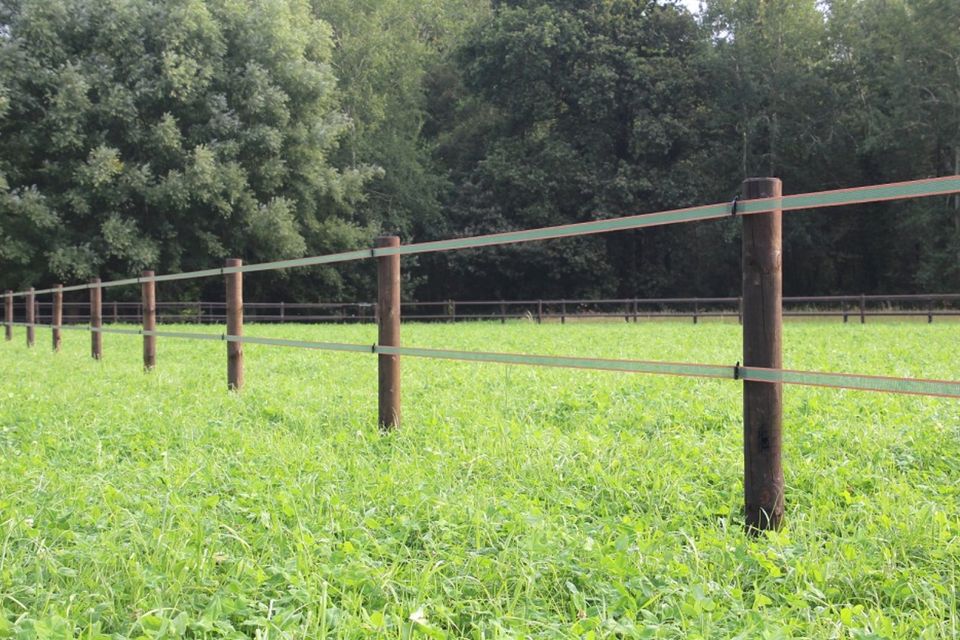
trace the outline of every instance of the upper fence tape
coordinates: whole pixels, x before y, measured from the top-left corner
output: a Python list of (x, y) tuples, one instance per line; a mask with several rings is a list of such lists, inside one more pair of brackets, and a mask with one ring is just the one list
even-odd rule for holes
[[(99, 284), (100, 288), (129, 285), (150, 281), (158, 282), (207, 277), (231, 273), (244, 273), (338, 263), (382, 256), (407, 255), (520, 243), (541, 240), (571, 237), (730, 217), (731, 202), (715, 204), (572, 224), (405, 245), (357, 250), (333, 254), (247, 265), (103, 282)], [(736, 215), (748, 215), (764, 213), (778, 209), (790, 211), (960, 193), (960, 175), (938, 178), (792, 195), (775, 198), (736, 201)], [(94, 283), (61, 288), (65, 292), (95, 288)], [(26, 296), (28, 291), (0, 295), (4, 297)], [(34, 291), (35, 295), (53, 293), (57, 288)]]

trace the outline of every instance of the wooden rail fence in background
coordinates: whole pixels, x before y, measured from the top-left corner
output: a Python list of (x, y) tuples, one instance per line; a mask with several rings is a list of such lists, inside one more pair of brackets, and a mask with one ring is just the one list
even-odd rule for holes
[[(741, 320), (741, 297), (714, 297), (707, 298), (544, 299), (540, 300), (454, 300), (423, 302), (410, 301), (401, 303), (403, 321), (440, 322), (529, 320), (536, 322), (555, 322), (621, 319), (630, 322), (661, 319), (689, 319), (696, 323), (704, 319)], [(864, 323), (870, 318), (924, 318), (931, 324), (937, 318), (960, 318), (960, 294), (907, 294), (903, 295), (860, 295), (783, 297), (783, 316), (789, 318), (827, 318)], [(247, 302), (245, 317), (248, 323), (377, 323), (377, 304), (362, 302), (325, 303)], [(155, 302), (156, 322), (164, 324), (225, 324), (227, 303), (216, 301)], [(114, 301), (103, 304), (103, 322), (110, 324), (141, 324), (144, 319), (142, 302)], [(89, 324), (89, 302), (62, 302), (62, 320), (64, 324)], [(37, 324), (52, 324), (54, 302), (36, 301), (35, 316)], [(23, 304), (15, 303), (11, 312), (18, 321), (24, 321)]]

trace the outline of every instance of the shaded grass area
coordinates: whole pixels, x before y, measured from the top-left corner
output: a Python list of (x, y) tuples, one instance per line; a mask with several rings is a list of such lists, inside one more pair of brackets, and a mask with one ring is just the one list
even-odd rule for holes
[[(159, 370), (141, 374), (139, 337), (106, 335), (104, 361), (90, 361), (88, 335), (66, 331), (63, 354), (49, 353), (49, 331), (39, 330), (36, 349), (0, 342), (0, 634), (26, 638), (311, 638), (322, 637), (953, 638), (960, 633), (957, 599), (960, 535), (960, 401), (797, 387), (785, 388), (786, 529), (759, 539), (745, 537), (740, 525), (742, 460), (740, 390), (737, 382), (404, 359), (404, 429), (382, 437), (376, 430), (376, 359), (372, 356), (246, 345), (247, 387), (240, 395), (225, 392), (225, 346), (216, 342), (159, 341)], [(679, 322), (629, 325), (457, 324), (404, 326), (404, 341), (412, 346), (733, 364), (740, 356), (739, 326)], [(788, 368), (960, 379), (960, 347), (954, 326), (889, 323), (862, 326), (805, 322), (785, 327), (785, 364)], [(248, 335), (365, 343), (376, 340), (371, 326), (247, 326)]]

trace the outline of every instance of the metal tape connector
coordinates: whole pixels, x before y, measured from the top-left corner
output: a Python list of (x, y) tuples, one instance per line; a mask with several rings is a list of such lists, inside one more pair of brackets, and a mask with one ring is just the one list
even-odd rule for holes
[(740, 198), (740, 194), (734, 195), (731, 205), (731, 216), (733, 217), (737, 216), (738, 212), (738, 203)]
[(736, 361), (738, 362), (734, 365), (734, 380), (738, 380), (742, 379), (740, 361)]

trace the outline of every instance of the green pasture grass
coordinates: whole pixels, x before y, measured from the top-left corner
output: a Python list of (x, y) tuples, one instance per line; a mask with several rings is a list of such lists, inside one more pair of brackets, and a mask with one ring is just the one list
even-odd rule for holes
[[(960, 401), (800, 387), (785, 388), (786, 527), (755, 539), (742, 531), (741, 382), (707, 380), (403, 358), (404, 424), (398, 432), (382, 436), (376, 429), (376, 357), (246, 345), (246, 389), (227, 393), (224, 343), (159, 339), (159, 368), (143, 374), (139, 337), (104, 335), (104, 360), (91, 361), (87, 333), (65, 331), (63, 353), (51, 354), (48, 330), (37, 330), (37, 347), (27, 350), (20, 328), (13, 342), (0, 342), (0, 638), (645, 638), (956, 638), (960, 632)], [(731, 323), (631, 323), (404, 325), (405, 345), (732, 364), (740, 358), (740, 328)], [(882, 322), (847, 325), (830, 320), (785, 325), (785, 364), (788, 368), (952, 379), (960, 379), (960, 342), (955, 324)], [(373, 344), (373, 326), (249, 326), (247, 334)]]

